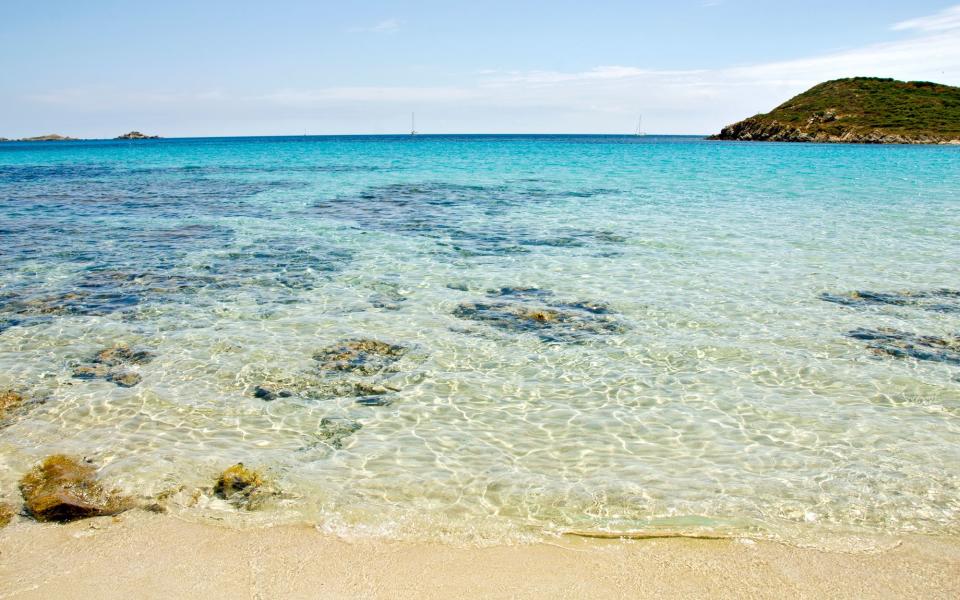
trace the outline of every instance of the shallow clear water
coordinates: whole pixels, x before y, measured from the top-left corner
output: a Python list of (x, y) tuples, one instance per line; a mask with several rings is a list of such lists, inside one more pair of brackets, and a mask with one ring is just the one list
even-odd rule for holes
[[(672, 530), (760, 535), (802, 543), (827, 543), (835, 537), (914, 532), (957, 534), (960, 527), (960, 346), (953, 347), (960, 320), (960, 148), (716, 143), (678, 137), (424, 136), (420, 137), (257, 138), (0, 145), (0, 388), (19, 388), (35, 400), (0, 428), (0, 492), (12, 499), (20, 475), (47, 453), (66, 452), (93, 458), (105, 479), (133, 494), (149, 496), (186, 486), (170, 503), (175, 512), (238, 522), (310, 521), (336, 531), (484, 542), (529, 539), (570, 530)], [(239, 510), (207, 493), (217, 472), (238, 461), (265, 471), (279, 493), (257, 512)], [(131, 388), (71, 376), (99, 350), (120, 343), (151, 351), (154, 361), (129, 367), (143, 379)], [(361, 371), (326, 371), (319, 351), (347, 340), (370, 338), (403, 346), (402, 354)], [(285, 392), (271, 401), (254, 395), (257, 385)], [(936, 336), (933, 346), (905, 336)], [(856, 290), (894, 294), (852, 296)]]

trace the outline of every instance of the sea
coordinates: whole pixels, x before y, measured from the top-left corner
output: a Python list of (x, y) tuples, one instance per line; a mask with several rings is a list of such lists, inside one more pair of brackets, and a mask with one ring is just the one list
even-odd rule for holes
[[(960, 535), (960, 147), (718, 142), (682, 136), (500, 135), (421, 135), (413, 136), (318, 136), (0, 143), (0, 390), (15, 389), (28, 399), (0, 424), (0, 499), (18, 503), (18, 480), (43, 457), (61, 452), (91, 461), (103, 483), (183, 518), (247, 528), (301, 522), (338, 535), (496, 545), (579, 535), (683, 535), (765, 539), (818, 547), (868, 548), (906, 534)], [(239, 462), (263, 475), (263, 489), (253, 497), (218, 497), (213, 488), (219, 472)]]

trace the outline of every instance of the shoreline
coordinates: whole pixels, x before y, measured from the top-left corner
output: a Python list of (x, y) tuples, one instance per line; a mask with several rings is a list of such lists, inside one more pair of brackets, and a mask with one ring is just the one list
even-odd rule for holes
[(0, 598), (167, 598), (172, 597), (249, 598), (477, 598), (531, 596), (562, 598), (754, 597), (948, 598), (960, 596), (960, 538), (906, 536), (889, 549), (861, 554), (800, 548), (765, 541), (683, 539), (605, 540), (564, 537), (553, 543), (483, 547), (454, 547), (438, 543), (392, 541), (369, 538), (347, 540), (317, 531), (315, 527), (290, 525), (243, 529), (185, 521), (173, 516), (134, 511), (115, 517), (101, 517), (61, 525), (39, 524), (22, 519), (0, 531)]

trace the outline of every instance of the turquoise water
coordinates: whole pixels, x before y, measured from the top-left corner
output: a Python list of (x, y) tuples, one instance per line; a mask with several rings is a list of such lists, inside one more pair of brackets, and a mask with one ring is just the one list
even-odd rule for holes
[[(956, 535), (960, 520), (960, 226), (960, 148), (720, 143), (685, 137), (545, 136), (423, 136), (218, 139), (0, 144), (0, 388), (24, 391), (33, 401), (0, 426), (0, 493), (12, 500), (21, 474), (47, 453), (66, 452), (91, 458), (104, 478), (131, 495), (168, 497), (169, 510), (186, 517), (239, 523), (308, 522), (339, 533), (488, 543), (538, 538), (568, 531), (660, 530), (761, 536), (806, 544), (914, 532)], [(275, 494), (251, 511), (214, 497), (210, 488), (219, 470), (239, 461), (265, 472)], [(148, 351), (154, 359), (122, 367), (141, 379), (130, 387), (74, 376), (99, 350), (119, 344)], [(329, 347), (360, 338), (387, 342), (394, 350), (337, 363)]]

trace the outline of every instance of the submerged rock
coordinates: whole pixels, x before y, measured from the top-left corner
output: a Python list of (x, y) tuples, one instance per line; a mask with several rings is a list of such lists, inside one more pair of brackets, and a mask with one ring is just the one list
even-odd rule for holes
[(310, 400), (324, 401), (340, 398), (349, 398), (360, 404), (372, 406), (384, 406), (391, 403), (384, 396), (401, 391), (398, 387), (389, 384), (389, 380), (399, 369), (399, 361), (408, 354), (408, 347), (372, 339), (350, 339), (318, 350), (313, 355), (318, 367), (295, 374), (286, 374), (270, 368), (257, 373), (254, 379), (253, 396), (265, 401), (273, 401), (283, 398), (295, 398), (299, 402)]
[(106, 348), (96, 353), (92, 362), (109, 366), (130, 365), (128, 364), (140, 365), (147, 364), (153, 360), (154, 355), (148, 351), (144, 350), (135, 350), (124, 344), (120, 344), (109, 348)]
[(500, 287), (502, 288), (488, 290), (486, 295), (492, 298), (506, 298), (518, 300), (540, 300), (544, 301), (553, 297), (554, 293), (552, 291), (534, 287)]
[(25, 501), (25, 507), (28, 514), (39, 521), (67, 522), (83, 518), (116, 514), (132, 507), (131, 501), (114, 491), (107, 492), (97, 480), (93, 466), (64, 455), (51, 455), (24, 476), (20, 483), (20, 489)]
[(97, 352), (88, 363), (75, 366), (73, 370), (73, 377), (81, 379), (104, 379), (121, 387), (132, 387), (141, 382), (142, 378), (140, 374), (126, 367), (133, 365), (141, 365), (146, 364), (153, 360), (154, 356), (151, 352), (144, 350), (135, 350), (124, 344), (120, 344)]
[(0, 420), (5, 419), (9, 414), (11, 412), (22, 405), (26, 401), (23, 395), (13, 390), (8, 390), (0, 392)]
[(544, 231), (519, 224), (507, 214), (514, 205), (526, 207), (560, 198), (586, 198), (615, 192), (604, 189), (551, 190), (521, 184), (463, 185), (450, 182), (397, 183), (371, 187), (361, 193), (320, 200), (314, 207), (326, 217), (344, 221), (364, 231), (384, 231), (392, 234), (411, 235), (433, 240), (437, 246), (435, 251), (463, 256), (495, 256), (531, 252), (530, 247), (574, 247), (610, 243), (590, 231), (563, 228), (556, 231)]
[(538, 306), (515, 302), (464, 302), (454, 309), (453, 315), (459, 318), (480, 322), (507, 331), (518, 333), (536, 333), (543, 341), (554, 342), (569, 342), (582, 340), (585, 336), (620, 333), (625, 329), (622, 323), (610, 317), (599, 314), (593, 310), (570, 305)]
[(373, 406), (380, 407), (392, 405), (392, 400), (381, 396), (364, 396), (356, 399), (355, 403), (362, 406)]
[(876, 292), (864, 290), (856, 291), (845, 294), (838, 294), (822, 293), (819, 298), (825, 301), (853, 307), (882, 306), (880, 305), (913, 307), (936, 312), (960, 312), (960, 290), (942, 288), (931, 290), (889, 292)]
[(109, 368), (105, 365), (94, 364), (96, 365), (82, 365), (78, 366), (73, 369), (73, 377), (81, 379), (89, 379), (106, 378), (109, 373)]
[(344, 419), (328, 418), (321, 418), (320, 428), (316, 435), (317, 440), (335, 449), (341, 449), (343, 445), (344, 440), (361, 429), (362, 425), (358, 422)]
[(247, 468), (240, 462), (223, 471), (219, 476), (214, 487), (214, 492), (218, 497), (238, 503), (245, 504), (249, 503), (253, 495), (263, 487), (264, 481), (260, 474)]
[(280, 397), (290, 397), (294, 395), (290, 390), (281, 389), (277, 390), (270, 386), (264, 385), (254, 387), (254, 397), (267, 401), (272, 401)]
[(405, 347), (370, 339), (350, 340), (343, 343), (325, 348), (315, 353), (313, 358), (319, 362), (321, 371), (344, 372), (350, 372), (365, 375), (369, 375), (395, 369), (395, 363), (407, 352)]
[(116, 288), (106, 289), (77, 289), (86, 287), (80, 284), (67, 290), (53, 293), (45, 292), (31, 293), (25, 292), (0, 299), (0, 310), (21, 317), (20, 322), (24, 324), (44, 321), (39, 317), (49, 317), (73, 315), (82, 315), (101, 316), (135, 307), (140, 301), (139, 296)]
[(374, 395), (385, 395), (390, 393), (400, 391), (396, 388), (364, 382), (344, 382), (349, 388), (340, 392), (339, 395), (369, 396)]
[(112, 371), (107, 375), (106, 380), (116, 384), (121, 387), (132, 387), (138, 384), (142, 379), (139, 374), (131, 371), (119, 370), (121, 371)]
[(953, 365), (960, 365), (960, 337), (942, 337), (919, 335), (890, 328), (881, 328), (875, 330), (860, 328), (848, 332), (848, 337), (868, 342), (868, 348), (877, 353), (903, 358), (914, 358), (918, 360), (941, 362)]

